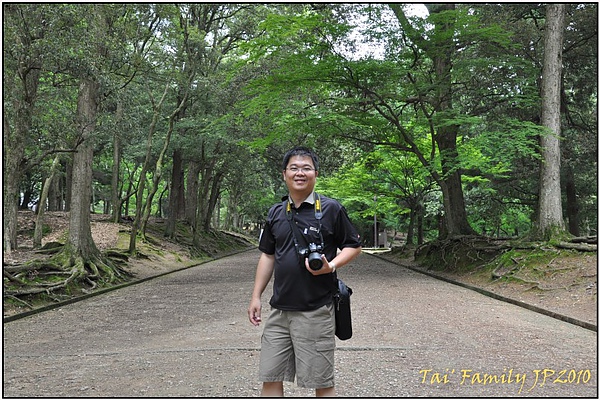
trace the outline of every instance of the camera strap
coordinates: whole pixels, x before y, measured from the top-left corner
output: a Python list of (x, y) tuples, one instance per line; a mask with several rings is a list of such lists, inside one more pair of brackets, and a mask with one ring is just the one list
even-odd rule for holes
[[(301, 238), (304, 245), (308, 249), (308, 243), (304, 235), (300, 231), (293, 217), (289, 196), (286, 202), (286, 216), (290, 224), (296, 250), (296, 255), (300, 258), (299, 238)], [(319, 229), (318, 227), (322, 250), (325, 246), (321, 229), (322, 228), (321, 221), (323, 215), (321, 207), (321, 198), (319, 194), (315, 192), (314, 196), (315, 196), (314, 202), (315, 216), (319, 223)], [(334, 303), (339, 309), (339, 300), (340, 296), (338, 286), (338, 280), (335, 272), (332, 274), (333, 282)]]
[[(292, 212), (289, 197), (286, 201), (286, 216), (290, 224), (293, 235), (294, 242), (298, 255), (300, 249), (300, 245), (299, 241), (302, 241), (304, 246), (308, 249), (308, 243), (304, 235), (300, 231), (295, 221)], [(319, 194), (315, 192), (314, 196), (315, 196), (314, 202), (315, 218), (318, 220), (319, 226), (318, 230), (321, 241), (322, 248), (324, 248), (324, 243), (321, 231), (322, 226), (321, 225), (322, 214), (321, 203), (321, 198)]]

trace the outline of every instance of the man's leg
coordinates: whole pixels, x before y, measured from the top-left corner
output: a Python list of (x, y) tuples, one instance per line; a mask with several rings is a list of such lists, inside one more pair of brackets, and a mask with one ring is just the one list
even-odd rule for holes
[(283, 382), (264, 382), (262, 391), (261, 396), (264, 397), (283, 397), (284, 392), (283, 387)]
[(329, 304), (312, 311), (299, 312), (292, 320), (290, 330), (294, 343), (294, 350), (296, 358), (296, 382), (299, 387), (308, 388), (314, 388), (316, 396), (335, 396), (335, 370), (334, 366), (335, 346), (335, 325), (333, 304)]
[(328, 388), (316, 389), (315, 392), (316, 397), (334, 397), (336, 396), (335, 391), (335, 387), (332, 387)]
[(259, 370), (259, 381), (263, 382), (262, 392), (261, 395), (267, 397), (282, 397), (284, 392), (283, 387), (283, 381), (288, 381), (293, 382), (295, 375), (295, 364), (294, 351), (289, 333), (289, 324), (287, 316), (287, 312), (283, 312), (273, 309), (265, 324), (262, 337)]

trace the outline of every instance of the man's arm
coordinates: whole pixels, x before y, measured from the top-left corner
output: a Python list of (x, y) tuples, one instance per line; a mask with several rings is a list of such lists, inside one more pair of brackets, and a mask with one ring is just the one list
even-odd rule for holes
[(343, 266), (349, 263), (357, 257), (362, 251), (362, 247), (352, 248), (354, 247), (345, 247), (331, 260), (328, 261), (324, 255), (322, 255), (323, 265), (321, 269), (315, 271), (310, 268), (307, 259), (305, 261), (305, 265), (308, 271), (315, 275), (320, 275), (324, 274), (331, 273)]
[(272, 276), (274, 268), (274, 255), (270, 255), (265, 253), (262, 253), (258, 263), (252, 296), (248, 310), (248, 316), (251, 323), (257, 327), (261, 321), (261, 296), (269, 282)]

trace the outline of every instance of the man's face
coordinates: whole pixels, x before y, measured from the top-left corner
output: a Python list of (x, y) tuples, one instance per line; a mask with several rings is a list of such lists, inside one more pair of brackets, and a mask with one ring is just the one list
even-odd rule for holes
[(289, 160), (286, 170), (283, 171), (283, 176), (289, 191), (306, 192), (307, 195), (313, 191), (318, 173), (314, 168), (312, 158), (308, 156), (292, 156)]

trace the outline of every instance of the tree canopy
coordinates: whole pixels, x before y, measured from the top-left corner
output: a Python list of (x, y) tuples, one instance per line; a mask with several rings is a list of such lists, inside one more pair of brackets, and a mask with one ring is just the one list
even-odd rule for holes
[[(570, 3), (565, 6), (563, 22), (555, 23), (546, 4), (426, 4), (421, 14), (410, 12), (417, 4), (301, 4), (167, 3), (113, 4), (4, 4), (3, 50), (4, 251), (17, 249), (16, 210), (31, 208), (40, 198), (45, 183), (48, 187), (43, 209), (73, 211), (71, 229), (86, 238), (89, 225), (82, 213), (93, 212), (113, 214), (115, 221), (130, 215), (134, 220), (130, 252), (135, 253), (135, 239), (144, 239), (144, 222), (153, 215), (166, 219), (165, 235), (173, 237), (178, 221), (187, 224), (201, 241), (200, 233), (216, 229), (258, 231), (269, 207), (285, 193), (280, 164), (284, 150), (300, 143), (315, 148), (322, 161), (317, 190), (341, 200), (369, 245), (374, 243), (374, 231), (387, 230), (404, 233), (408, 244), (464, 235), (522, 237), (533, 232), (546, 211), (543, 201), (549, 191), (539, 184), (549, 132), (543, 122), (550, 65), (562, 64), (556, 77), (559, 125), (552, 133), (562, 160), (556, 174), (560, 207), (553, 210), (571, 235), (597, 235), (597, 3)], [(552, 51), (544, 39), (550, 28), (563, 34)], [(560, 56), (548, 58), (550, 50)]]

